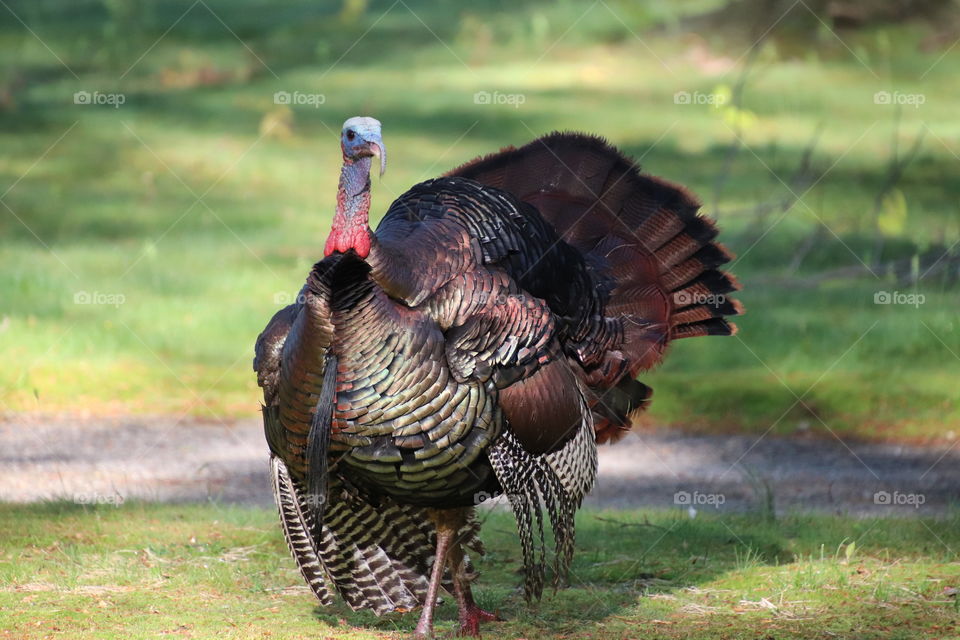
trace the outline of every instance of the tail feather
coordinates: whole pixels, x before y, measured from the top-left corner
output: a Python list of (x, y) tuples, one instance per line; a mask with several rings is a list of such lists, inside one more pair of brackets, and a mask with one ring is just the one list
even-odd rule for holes
[(674, 330), (675, 335), (675, 339), (706, 336), (714, 335), (719, 336), (728, 336), (737, 334), (737, 326), (729, 322), (722, 318), (716, 318), (711, 320), (691, 324), (681, 325)]
[[(510, 191), (516, 196), (534, 206), (566, 242), (579, 250), (610, 292), (605, 307), (607, 316), (622, 321), (622, 338), (596, 368), (586, 372), (601, 443), (630, 428), (631, 419), (647, 402), (649, 391), (630, 385), (620, 385), (623, 377), (633, 377), (660, 362), (670, 340), (701, 335), (730, 335), (737, 329), (723, 317), (742, 313), (742, 307), (718, 297), (738, 288), (734, 278), (716, 269), (733, 258), (715, 239), (718, 231), (711, 221), (698, 215), (700, 204), (685, 188), (655, 177), (641, 174), (636, 164), (600, 138), (578, 134), (553, 133), (519, 148), (510, 148), (464, 165), (451, 173)], [(616, 389), (621, 408), (601, 407), (607, 389)]]
[(661, 282), (668, 292), (672, 292), (683, 286), (716, 265), (715, 260), (720, 259), (716, 252), (711, 250), (709, 246), (695, 254), (690, 259), (686, 260), (667, 271), (662, 276)]
[[(686, 283), (680, 288), (674, 290), (678, 306), (683, 307), (690, 305), (688, 301), (713, 294), (722, 295), (741, 289), (739, 284), (733, 274), (712, 270), (699, 275)], [(687, 294), (687, 297), (677, 297), (681, 294)]]
[(695, 304), (677, 312), (671, 318), (672, 326), (677, 327), (682, 325), (696, 323), (731, 315), (738, 315), (742, 310), (740, 302), (733, 299), (719, 298), (715, 304)]
[(671, 240), (656, 251), (655, 255), (662, 271), (666, 271), (688, 259), (700, 250), (704, 246), (702, 241), (685, 233), (680, 233)]

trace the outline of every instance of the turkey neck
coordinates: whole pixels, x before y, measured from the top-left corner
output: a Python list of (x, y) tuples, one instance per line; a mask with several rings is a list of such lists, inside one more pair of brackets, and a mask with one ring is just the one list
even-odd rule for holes
[(362, 258), (366, 258), (370, 250), (369, 208), (371, 199), (370, 190), (370, 173), (372, 157), (365, 157), (354, 159), (344, 156), (338, 188), (336, 209), (332, 228), (324, 249), (325, 257), (335, 252), (345, 253), (352, 248)]
[(370, 172), (372, 165), (372, 156), (354, 159), (344, 156), (337, 196), (337, 204), (333, 224), (324, 249), (324, 255), (328, 257), (336, 252), (345, 253), (352, 249), (360, 259), (365, 259), (372, 269), (372, 279), (394, 298), (408, 300), (416, 295), (417, 283), (410, 266), (403, 255), (385, 248), (369, 228), (369, 212), (371, 200), (371, 189)]

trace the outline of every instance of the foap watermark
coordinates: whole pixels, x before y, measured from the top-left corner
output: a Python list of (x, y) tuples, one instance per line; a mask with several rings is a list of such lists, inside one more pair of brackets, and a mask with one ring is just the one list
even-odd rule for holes
[(924, 494), (914, 493), (904, 493), (897, 491), (890, 492), (886, 491), (879, 491), (874, 493), (873, 500), (874, 504), (882, 506), (911, 506), (917, 509), (926, 502), (926, 498)]
[(273, 299), (273, 303), (280, 305), (300, 304), (304, 304), (305, 300), (305, 294), (301, 293), (294, 294), (284, 291), (274, 292)]
[(103, 292), (95, 291), (91, 292), (85, 291), (78, 291), (74, 293), (73, 300), (74, 304), (83, 305), (102, 305), (118, 307), (125, 303), (125, 295), (121, 293), (112, 292)]
[(306, 93), (298, 91), (291, 92), (285, 91), (276, 91), (273, 97), (274, 103), (278, 105), (305, 106), (310, 106), (318, 108), (325, 103), (325, 95), (318, 93)]
[(683, 307), (693, 305), (703, 305), (715, 307), (719, 307), (726, 303), (727, 299), (725, 295), (721, 294), (708, 293), (684, 291), (680, 291), (673, 294), (674, 303), (679, 307)]
[(681, 105), (708, 105), (717, 108), (725, 104), (727, 98), (724, 94), (718, 93), (706, 93), (698, 91), (691, 92), (685, 91), (677, 91), (673, 98), (674, 104)]
[(98, 91), (91, 92), (84, 90), (73, 93), (73, 102), (77, 105), (104, 105), (118, 108), (125, 103), (126, 99), (125, 94), (121, 93), (106, 93)]
[(497, 305), (507, 305), (512, 299), (523, 305), (526, 299), (523, 294), (515, 293), (499, 293), (481, 292), (475, 295), (477, 303), (484, 305), (488, 304)]
[(518, 504), (533, 500), (530, 496), (522, 493), (493, 493), (485, 491), (478, 491), (473, 495), (474, 504), (478, 505), (494, 501), (495, 499), (503, 497), (507, 499), (510, 504)]
[(676, 492), (673, 497), (674, 504), (681, 506), (712, 506), (717, 509), (726, 502), (725, 495), (721, 493), (702, 493), (698, 491), (689, 492), (680, 490)]
[(304, 507), (312, 509), (316, 509), (326, 504), (327, 498), (325, 495), (316, 495), (308, 493), (303, 493), (297, 497), (291, 494), (284, 494), (279, 497), (280, 502), (285, 506), (293, 506), (302, 508)]
[(473, 96), (473, 100), (475, 104), (482, 105), (509, 105), (518, 108), (527, 100), (525, 94), (517, 93), (504, 93), (497, 91), (492, 92), (484, 91), (478, 91)]
[(92, 493), (75, 493), (73, 496), (73, 502), (82, 505), (111, 505), (115, 507), (121, 506), (124, 502), (124, 497), (119, 494), (102, 494), (94, 492)]
[(874, 293), (874, 304), (883, 305), (910, 305), (916, 308), (925, 303), (925, 295), (921, 293), (905, 293), (897, 291), (890, 292), (888, 291), (878, 291)]
[(886, 91), (879, 91), (874, 94), (873, 100), (876, 105), (903, 105), (912, 106), (917, 109), (926, 102), (926, 96), (922, 93), (904, 93), (897, 91), (892, 92)]
[(490, 501), (502, 494), (491, 493), (486, 491), (479, 491), (474, 494), (473, 499), (474, 504), (477, 505)]

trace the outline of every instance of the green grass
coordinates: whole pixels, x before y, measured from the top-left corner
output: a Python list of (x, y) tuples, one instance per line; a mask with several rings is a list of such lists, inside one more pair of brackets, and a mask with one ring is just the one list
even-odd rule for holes
[[(254, 339), (274, 310), (293, 294), (319, 255), (331, 218), (338, 167), (337, 133), (344, 118), (361, 112), (381, 118), (390, 157), (388, 173), (374, 187), (374, 212), (381, 212), (406, 187), (475, 156), (558, 128), (599, 132), (641, 160), (648, 171), (687, 184), (714, 211), (714, 194), (733, 136), (726, 111), (705, 105), (675, 105), (674, 93), (723, 91), (734, 85), (745, 44), (711, 33), (647, 32), (647, 27), (678, 24), (674, 3), (578, 3), (500, 2), (395, 4), (377, 0), (358, 13), (313, 2), (209, 1), (188, 11), (192, 2), (18, 2), (7, 2), (45, 44), (11, 18), (0, 29), (5, 65), (0, 80), (0, 230), (0, 356), (11, 365), (0, 369), (0, 406), (17, 411), (149, 412), (252, 416), (259, 395), (249, 366)], [(742, 133), (749, 147), (736, 158), (719, 198), (722, 239), (741, 256), (735, 264), (747, 309), (738, 338), (677, 343), (662, 370), (644, 378), (658, 392), (648, 420), (697, 429), (789, 433), (799, 428), (863, 438), (945, 440), (960, 427), (954, 382), (960, 372), (959, 299), (955, 280), (930, 276), (910, 285), (896, 284), (886, 273), (831, 277), (815, 287), (804, 284), (832, 269), (943, 252), (960, 238), (960, 183), (955, 179), (960, 132), (954, 112), (960, 92), (953, 78), (960, 51), (923, 50), (924, 32), (914, 25), (895, 25), (824, 37), (799, 55), (786, 34), (767, 43), (750, 77), (745, 104), (754, 117)], [(875, 253), (873, 205), (890, 155), (895, 110), (872, 100), (878, 90), (924, 93), (925, 104), (903, 109), (899, 134), (901, 153), (922, 130), (927, 143), (898, 186), (905, 204), (889, 213), (882, 256)], [(752, 204), (788, 193), (776, 176), (788, 180), (816, 128), (823, 130), (812, 163), (825, 176), (790, 211), (757, 221)], [(923, 293), (921, 307), (873, 305), (873, 295), (881, 290)], [(73, 104), (77, 90), (124, 93), (121, 108)], [(821, 220), (828, 226), (796, 273), (787, 273), (792, 254)], [(281, 91), (324, 94), (320, 107), (274, 105), (272, 94)], [(475, 104), (476, 91), (524, 94), (520, 107)], [(75, 304), (87, 292), (123, 304)], [(688, 14), (711, 8), (715, 2), (685, 3)]]
[[(479, 563), (478, 601), (506, 620), (484, 626), (484, 638), (777, 638), (951, 638), (959, 634), (960, 610), (947, 590), (960, 584), (960, 527), (956, 514), (944, 520), (863, 520), (837, 516), (793, 515), (770, 523), (754, 514), (734, 515), (702, 513), (692, 520), (682, 511), (651, 510), (632, 512), (584, 512), (579, 515), (578, 548), (568, 589), (547, 592), (539, 605), (528, 606), (517, 591), (519, 551), (510, 515), (496, 511), (486, 520), (482, 534), (489, 553)], [(416, 613), (379, 619), (366, 612), (352, 612), (343, 605), (318, 609), (288, 557), (273, 510), (216, 505), (162, 506), (136, 503), (95, 507), (55, 502), (28, 506), (0, 505), (0, 537), (6, 541), (0, 556), (0, 631), (15, 638), (118, 638), (163, 636), (197, 638), (393, 638), (413, 630)], [(438, 612), (438, 633), (450, 635), (456, 615), (450, 597)]]

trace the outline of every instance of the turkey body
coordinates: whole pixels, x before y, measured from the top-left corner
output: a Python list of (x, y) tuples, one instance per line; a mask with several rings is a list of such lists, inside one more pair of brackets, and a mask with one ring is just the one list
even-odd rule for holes
[[(326, 378), (335, 384), (329, 449), (335, 463), (334, 472), (343, 474), (368, 495), (384, 494), (411, 504), (442, 507), (475, 505), (478, 495), (500, 491), (485, 452), (505, 428), (499, 390), (525, 380), (528, 373), (556, 366), (558, 386), (524, 398), (522, 410), (537, 416), (541, 431), (530, 438), (531, 449), (557, 450), (587, 418), (586, 406), (569, 366), (556, 360), (561, 350), (548, 303), (521, 288), (511, 275), (516, 268), (501, 264), (529, 228), (536, 225), (545, 248), (561, 242), (531, 207), (524, 207), (510, 195), (463, 178), (444, 178), (418, 185), (398, 200), (377, 230), (386, 238), (424, 238), (416, 243), (420, 253), (450, 256), (446, 242), (452, 231), (460, 234), (468, 250), (453, 259), (423, 267), (432, 274), (426, 286), (408, 292), (408, 298), (393, 298), (375, 281), (372, 267), (352, 253), (332, 255), (316, 265), (295, 306), (281, 312), (280, 323), (288, 323), (293, 339), (284, 341), (278, 390), (280, 431), (272, 442), (295, 479), (305, 480), (307, 466), (306, 446), (313, 410)], [(489, 233), (498, 232), (499, 245), (475, 252)], [(330, 379), (324, 375), (329, 356), (335, 356), (337, 371)], [(571, 255), (575, 268), (585, 269), (584, 263)], [(321, 340), (303, 339), (309, 333)]]
[[(506, 493), (516, 516), (524, 559), (526, 596), (539, 596), (545, 574), (541, 508), (547, 511), (557, 544), (555, 571), (559, 580), (573, 554), (573, 515), (595, 479), (597, 442), (617, 440), (649, 401), (651, 390), (634, 378), (658, 362), (672, 338), (732, 333), (724, 317), (741, 311), (725, 294), (737, 287), (731, 277), (716, 270), (730, 256), (712, 240), (717, 230), (697, 213), (698, 204), (681, 188), (640, 174), (632, 163), (596, 137), (556, 133), (519, 149), (508, 149), (416, 186), (395, 201), (370, 239), (369, 256), (336, 251), (313, 267), (296, 303), (278, 312), (258, 339), (254, 366), (264, 390), (264, 427), (275, 464), (275, 485), (287, 539), (303, 573), (322, 602), (328, 602), (330, 582), (354, 608), (368, 607), (379, 613), (428, 604), (427, 578), (438, 538), (428, 525), (442, 510), (459, 513), (495, 493)], [(454, 526), (463, 545), (479, 550), (475, 523), (468, 514)], [(442, 576), (462, 596), (456, 566)]]

